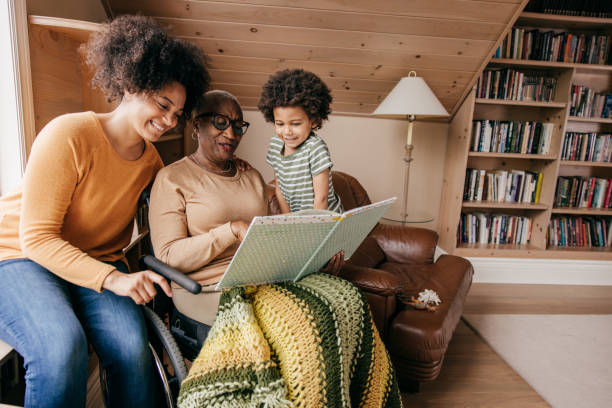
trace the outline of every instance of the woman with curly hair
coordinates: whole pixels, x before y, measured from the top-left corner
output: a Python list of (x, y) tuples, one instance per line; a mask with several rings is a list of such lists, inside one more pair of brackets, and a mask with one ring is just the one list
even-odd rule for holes
[(192, 109), (195, 101), (208, 87), (210, 79), (205, 66), (205, 55), (194, 46), (171, 37), (152, 19), (141, 16), (122, 16), (103, 26), (85, 46), (87, 61), (96, 71), (92, 83), (104, 91), (110, 99), (119, 99), (119, 105), (109, 113), (82, 112), (63, 115), (52, 120), (40, 131), (32, 148), (25, 174), (20, 187), (0, 200), (0, 337), (24, 356), (26, 372), (25, 407), (81, 407), (85, 405), (87, 379), (88, 341), (92, 344), (106, 372), (110, 406), (154, 407), (153, 368), (148, 348), (144, 320), (139, 306), (152, 300), (156, 283), (171, 297), (171, 289), (162, 277), (148, 270), (128, 274), (122, 249), (129, 243), (139, 195), (163, 165), (152, 143), (176, 124), (179, 117)]
[(270, 141), (266, 161), (273, 167), (275, 174), (276, 195), (282, 212), (286, 213), (307, 209), (327, 209), (338, 212), (343, 212), (340, 200), (333, 187), (331, 173), (332, 162), (326, 143), (313, 131), (322, 128), (322, 122), (328, 118), (332, 99), (329, 88), (316, 74), (300, 69), (285, 69), (272, 75), (264, 86), (258, 107), (267, 121), (274, 123), (276, 135)]

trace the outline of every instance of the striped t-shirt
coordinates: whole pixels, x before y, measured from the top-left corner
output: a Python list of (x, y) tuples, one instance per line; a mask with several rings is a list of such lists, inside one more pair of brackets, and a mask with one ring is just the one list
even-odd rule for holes
[(331, 172), (332, 163), (329, 151), (324, 141), (312, 132), (307, 139), (299, 146), (295, 152), (289, 155), (283, 155), (284, 142), (278, 136), (274, 136), (270, 142), (266, 160), (273, 168), (283, 196), (289, 205), (291, 212), (308, 209), (313, 209), (314, 201), (313, 177), (329, 168), (328, 210), (342, 213), (343, 209), (340, 200), (333, 187)]

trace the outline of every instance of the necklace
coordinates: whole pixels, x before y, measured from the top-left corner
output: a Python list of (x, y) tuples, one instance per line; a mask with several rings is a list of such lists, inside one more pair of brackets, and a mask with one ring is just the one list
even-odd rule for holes
[(206, 166), (205, 166), (198, 161), (194, 153), (193, 152), (190, 156), (190, 157), (194, 162), (196, 164), (200, 167), (210, 172), (217, 174), (227, 174), (231, 172), (232, 172), (234, 166), (233, 165), (234, 162), (232, 160), (228, 161), (228, 164), (226, 169), (213, 169)]

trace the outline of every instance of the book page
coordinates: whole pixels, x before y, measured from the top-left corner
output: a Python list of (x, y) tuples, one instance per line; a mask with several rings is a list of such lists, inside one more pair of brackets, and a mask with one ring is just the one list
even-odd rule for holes
[(262, 284), (298, 279), (319, 270), (328, 262), (330, 258), (341, 250), (345, 250), (345, 257), (349, 258), (396, 198), (392, 198), (381, 202), (347, 211), (341, 215), (328, 212), (315, 215), (297, 215), (291, 214), (278, 216), (254, 217), (245, 237), (220, 281), (216, 289), (228, 288), (239, 285)]
[(346, 211), (327, 239), (300, 272), (295, 280), (298, 280), (306, 276), (319, 270), (328, 263), (332, 256), (343, 250), (345, 259), (349, 259), (365, 238), (371, 231), (390, 206), (395, 202), (396, 198), (391, 198), (386, 200), (354, 209)]
[(336, 224), (335, 218), (329, 215), (319, 216), (288, 216), (255, 217), (252, 222), (242, 242), (217, 287), (219, 289), (248, 284), (260, 284), (292, 280)]

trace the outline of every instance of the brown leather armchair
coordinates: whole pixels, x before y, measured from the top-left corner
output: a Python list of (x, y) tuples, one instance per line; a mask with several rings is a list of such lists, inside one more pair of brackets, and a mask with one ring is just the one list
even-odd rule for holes
[[(443, 255), (433, 262), (438, 236), (434, 231), (400, 225), (378, 224), (340, 271), (340, 275), (361, 288), (371, 307), (374, 320), (391, 356), (398, 378), (400, 387), (405, 391), (418, 391), (419, 382), (434, 380), (439, 374), (446, 350), (462, 313), (465, 299), (472, 283), (473, 267), (465, 258), (449, 255)], [(332, 175), (334, 186), (346, 210), (371, 203), (366, 191), (355, 178), (347, 174), (335, 171)], [(417, 310), (406, 305), (400, 300), (416, 296), (424, 289), (431, 289), (437, 292), (442, 302), (434, 312)], [(271, 205), (272, 213), (278, 213), (278, 206), (273, 198)]]

